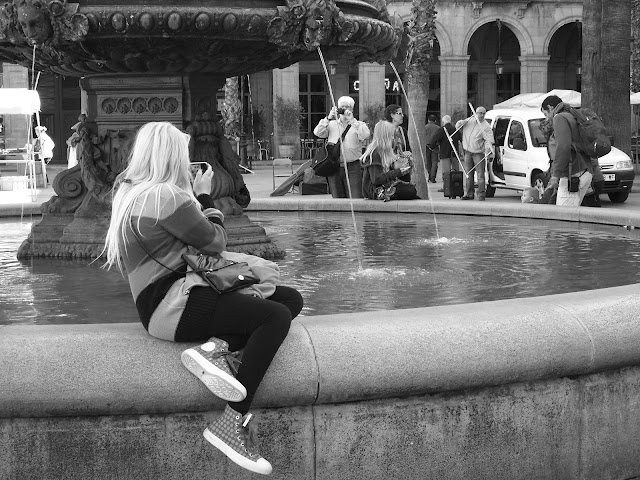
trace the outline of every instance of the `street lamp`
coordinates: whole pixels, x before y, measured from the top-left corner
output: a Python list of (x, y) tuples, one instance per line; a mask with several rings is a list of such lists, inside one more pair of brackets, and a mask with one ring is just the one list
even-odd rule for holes
[(338, 62), (334, 60), (330, 60), (328, 63), (329, 69), (329, 73), (332, 77), (333, 76), (336, 74)]
[(498, 77), (502, 75), (504, 68), (504, 63), (501, 58), (500, 56), (499, 56), (495, 63), (495, 65), (496, 73)]

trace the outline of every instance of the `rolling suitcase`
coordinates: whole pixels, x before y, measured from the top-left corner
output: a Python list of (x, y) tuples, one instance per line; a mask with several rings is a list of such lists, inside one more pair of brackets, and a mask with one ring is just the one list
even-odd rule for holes
[(449, 175), (445, 175), (443, 188), (444, 190), (444, 196), (453, 199), (457, 197), (461, 197), (464, 195), (463, 176), (463, 172), (454, 171), (450, 171)]

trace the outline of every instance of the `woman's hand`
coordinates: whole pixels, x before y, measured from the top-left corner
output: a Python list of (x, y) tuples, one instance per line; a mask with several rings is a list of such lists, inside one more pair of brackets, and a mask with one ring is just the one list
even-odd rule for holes
[(213, 174), (213, 170), (209, 167), (204, 174), (200, 168), (197, 173), (193, 182), (193, 192), (196, 197), (202, 194), (211, 194), (211, 189)]

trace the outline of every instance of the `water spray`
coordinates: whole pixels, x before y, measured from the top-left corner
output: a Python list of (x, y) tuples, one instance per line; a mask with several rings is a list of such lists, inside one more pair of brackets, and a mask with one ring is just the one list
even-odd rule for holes
[[(363, 270), (361, 249), (353, 204), (353, 199), (349, 177), (343, 142), (340, 141), (341, 156), (347, 184), (350, 208), (355, 235), (356, 245), (356, 254), (358, 262), (358, 269)], [(327, 82), (330, 96), (333, 107), (337, 110), (337, 107), (334, 95), (332, 89), (331, 81), (321, 48), (318, 45), (317, 49), (323, 68)], [(340, 136), (341, 138), (343, 133), (342, 129), (341, 122), (337, 121)]]

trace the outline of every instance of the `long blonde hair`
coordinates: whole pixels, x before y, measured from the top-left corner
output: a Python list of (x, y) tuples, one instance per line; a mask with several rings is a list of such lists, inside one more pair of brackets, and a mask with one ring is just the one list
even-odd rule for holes
[(160, 197), (162, 190), (168, 188), (174, 197), (179, 190), (186, 192), (195, 201), (191, 185), (191, 176), (189, 170), (189, 137), (169, 122), (150, 122), (141, 127), (137, 134), (130, 153), (127, 167), (116, 179), (113, 191), (112, 210), (110, 224), (106, 237), (105, 246), (102, 253), (106, 253), (105, 268), (110, 268), (115, 264), (122, 271), (122, 264), (120, 246), (121, 240), (126, 245), (126, 233), (136, 203), (141, 199), (140, 209), (143, 209), (151, 194), (155, 205), (155, 219), (159, 219), (161, 206)]
[(386, 120), (381, 120), (376, 123), (371, 143), (369, 144), (361, 158), (365, 164), (371, 162), (370, 157), (375, 150), (380, 155), (384, 171), (388, 171), (395, 159), (394, 148), (394, 139), (396, 126)]

